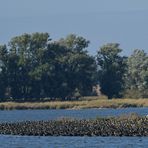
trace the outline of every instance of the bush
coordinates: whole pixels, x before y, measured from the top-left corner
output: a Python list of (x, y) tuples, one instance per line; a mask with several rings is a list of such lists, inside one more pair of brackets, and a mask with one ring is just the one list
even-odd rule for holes
[(131, 89), (133, 90), (130, 89), (126, 89), (128, 90), (125, 90), (124, 94), (124, 98), (132, 98), (136, 99), (139, 98), (143, 98), (141, 92), (140, 91), (136, 89)]

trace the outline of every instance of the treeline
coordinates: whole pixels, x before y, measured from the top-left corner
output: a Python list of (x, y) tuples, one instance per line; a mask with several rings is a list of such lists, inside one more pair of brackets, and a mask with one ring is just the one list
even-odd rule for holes
[(98, 84), (100, 85), (102, 93), (108, 96), (108, 98), (130, 97), (143, 98), (148, 97), (148, 55), (142, 50), (135, 50), (131, 56), (127, 57), (121, 56), (121, 50), (118, 43), (113, 43), (107, 44), (101, 47), (95, 56), (91, 56), (87, 51), (89, 41), (82, 37), (71, 34), (57, 41), (52, 41), (48, 33), (35, 33), (31, 34), (25, 34), (12, 38), (8, 44), (9, 45), (0, 45), (0, 101), (6, 101), (10, 100), (15, 101), (38, 101), (42, 98), (49, 98), (53, 100), (57, 98), (64, 100), (76, 99), (82, 96), (96, 95), (92, 88)]

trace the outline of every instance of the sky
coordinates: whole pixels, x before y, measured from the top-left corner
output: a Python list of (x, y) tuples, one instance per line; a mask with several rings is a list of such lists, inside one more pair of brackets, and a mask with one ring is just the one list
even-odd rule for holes
[(90, 45), (88, 48), (89, 54), (95, 55), (99, 48), (103, 45), (107, 43), (119, 43), (124, 55), (130, 55), (134, 49), (144, 49), (148, 54), (148, 0), (0, 0), (0, 44), (7, 44), (12, 37), (20, 35), (24, 33), (43, 32), (48, 32), (53, 40), (57, 40), (68, 35), (72, 33), (85, 38), (90, 41)]

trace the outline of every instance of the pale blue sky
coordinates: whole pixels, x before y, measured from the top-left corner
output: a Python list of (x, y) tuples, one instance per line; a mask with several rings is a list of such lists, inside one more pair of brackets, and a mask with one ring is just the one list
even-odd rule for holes
[(148, 0), (0, 0), (0, 44), (6, 43), (13, 37), (24, 33), (41, 32), (49, 32), (53, 40), (56, 40), (69, 34), (72, 33), (82, 36), (91, 41), (91, 43), (88, 49), (91, 54), (95, 54), (99, 47), (106, 43), (115, 42), (120, 43), (122, 49), (124, 49), (124, 54), (128, 55), (132, 53), (133, 49), (137, 48), (139, 49), (143, 49), (148, 53)]

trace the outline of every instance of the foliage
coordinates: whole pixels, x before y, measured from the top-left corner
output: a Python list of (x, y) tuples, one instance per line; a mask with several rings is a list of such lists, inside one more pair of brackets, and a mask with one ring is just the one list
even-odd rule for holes
[(48, 33), (34, 33), (32, 34), (25, 34), (12, 38), (7, 46), (0, 46), (0, 51), (1, 71), (0, 75), (1, 81), (1, 86), (0, 98), (14, 98), (11, 100), (20, 101), (33, 101), (35, 97), (37, 102), (40, 98), (50, 97), (51, 98), (62, 98), (62, 100), (69, 99), (80, 97), (82, 95), (91, 95), (92, 87), (95, 83), (96, 64), (94, 58), (95, 57), (90, 56), (85, 49), (88, 45), (89, 41), (81, 37), (74, 35), (70, 35), (65, 38), (55, 42), (51, 41), (50, 37)]
[(137, 50), (139, 49), (135, 50), (133, 54), (128, 58), (127, 63), (127, 71), (125, 77), (125, 82), (126, 86), (125, 89), (126, 89), (125, 93), (127, 97), (131, 97), (144, 98), (148, 97), (148, 55), (142, 50)]
[(28, 34), (26, 33), (20, 36), (13, 37), (7, 45), (0, 45), (0, 101), (40, 101), (44, 98), (50, 98), (50, 100), (57, 100), (57, 98), (61, 100), (72, 100), (80, 98), (82, 96), (90, 96), (94, 94), (93, 89), (96, 86), (100, 85), (101, 91), (105, 96), (106, 94), (110, 100), (112, 98), (123, 97), (123, 91), (126, 97), (132, 97), (143, 98), (148, 97), (148, 56), (143, 50), (135, 50), (133, 54), (129, 58), (119, 55), (122, 51), (119, 47), (119, 43), (110, 43), (101, 47), (96, 56), (92, 56), (88, 54), (87, 48), (90, 42), (83, 37), (72, 34), (53, 42), (48, 33), (38, 33)]
[(99, 84), (100, 82), (101, 92), (106, 95), (107, 95), (109, 99), (113, 98), (114, 97), (121, 97), (121, 92), (123, 88), (123, 76), (125, 69), (126, 66), (125, 61), (125, 57), (120, 56), (119, 54), (120, 54), (122, 50), (119, 48), (119, 44), (115, 43), (111, 43), (109, 44), (105, 44), (107, 45), (102, 46), (98, 52), (97, 56), (98, 66)]

